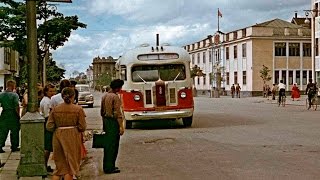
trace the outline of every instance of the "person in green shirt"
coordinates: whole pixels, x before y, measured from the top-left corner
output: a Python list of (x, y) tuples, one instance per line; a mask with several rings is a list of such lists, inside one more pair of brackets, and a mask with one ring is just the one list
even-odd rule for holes
[(5, 91), (0, 93), (0, 102), (2, 109), (2, 111), (0, 117), (0, 153), (4, 153), (3, 147), (5, 146), (5, 142), (7, 138), (9, 131), (11, 131), (10, 135), (11, 147), (11, 151), (13, 152), (18, 151), (20, 150), (19, 146), (19, 142), (20, 120), (19, 98), (19, 96), (14, 91), (16, 87), (16, 82), (13, 80), (8, 80), (6, 83), (6, 89)]

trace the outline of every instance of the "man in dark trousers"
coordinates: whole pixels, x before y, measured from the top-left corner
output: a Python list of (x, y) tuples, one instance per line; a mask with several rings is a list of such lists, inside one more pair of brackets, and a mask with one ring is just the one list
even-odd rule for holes
[(114, 165), (117, 158), (119, 146), (120, 136), (124, 134), (123, 116), (120, 108), (121, 106), (121, 102), (117, 92), (121, 91), (124, 81), (119, 79), (116, 79), (111, 82), (110, 87), (112, 89), (108, 92), (106, 92), (101, 101), (101, 108), (100, 112), (103, 120), (103, 129), (106, 133), (106, 142), (104, 150), (103, 169), (106, 174), (119, 173), (120, 169)]
[(312, 103), (312, 99), (317, 93), (317, 88), (316, 84), (312, 82), (312, 79), (309, 79), (309, 83), (307, 84), (306, 93), (308, 96), (308, 100), (309, 104), (308, 111), (311, 107)]
[(235, 87), (233, 83), (231, 87), (231, 93), (233, 99), (234, 97), (235, 91)]
[(11, 147), (11, 151), (13, 152), (18, 151), (20, 150), (19, 146), (19, 142), (20, 120), (20, 114), (19, 101), (19, 97), (17, 93), (13, 92), (16, 87), (16, 82), (13, 80), (8, 80), (6, 84), (6, 90), (0, 94), (0, 103), (3, 109), (0, 116), (0, 153), (4, 153), (3, 147), (5, 146), (5, 142), (7, 138), (9, 131), (11, 131), (10, 135)]

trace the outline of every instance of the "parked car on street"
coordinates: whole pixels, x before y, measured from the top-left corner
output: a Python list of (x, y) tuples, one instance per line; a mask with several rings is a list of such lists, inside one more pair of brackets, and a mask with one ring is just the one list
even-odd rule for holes
[(78, 91), (79, 91), (78, 100), (78, 104), (81, 105), (88, 105), (88, 107), (92, 108), (94, 103), (94, 98), (90, 90), (90, 86), (86, 84), (78, 84), (75, 86)]

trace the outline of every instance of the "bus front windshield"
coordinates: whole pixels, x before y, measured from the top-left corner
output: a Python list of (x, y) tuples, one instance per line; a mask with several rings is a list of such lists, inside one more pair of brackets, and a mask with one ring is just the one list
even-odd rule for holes
[(182, 64), (166, 64), (164, 65), (146, 65), (134, 66), (132, 69), (132, 81), (135, 82), (149, 82), (156, 81), (160, 79), (164, 81), (173, 81), (182, 80), (186, 79), (185, 66)]

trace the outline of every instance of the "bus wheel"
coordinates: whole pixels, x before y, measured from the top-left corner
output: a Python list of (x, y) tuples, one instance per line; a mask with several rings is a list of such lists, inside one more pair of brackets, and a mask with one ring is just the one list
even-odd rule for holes
[(126, 119), (126, 129), (132, 129), (132, 121), (127, 121)]
[(193, 117), (194, 116), (192, 116), (188, 117), (182, 118), (183, 122), (183, 125), (186, 127), (190, 127), (192, 125)]

